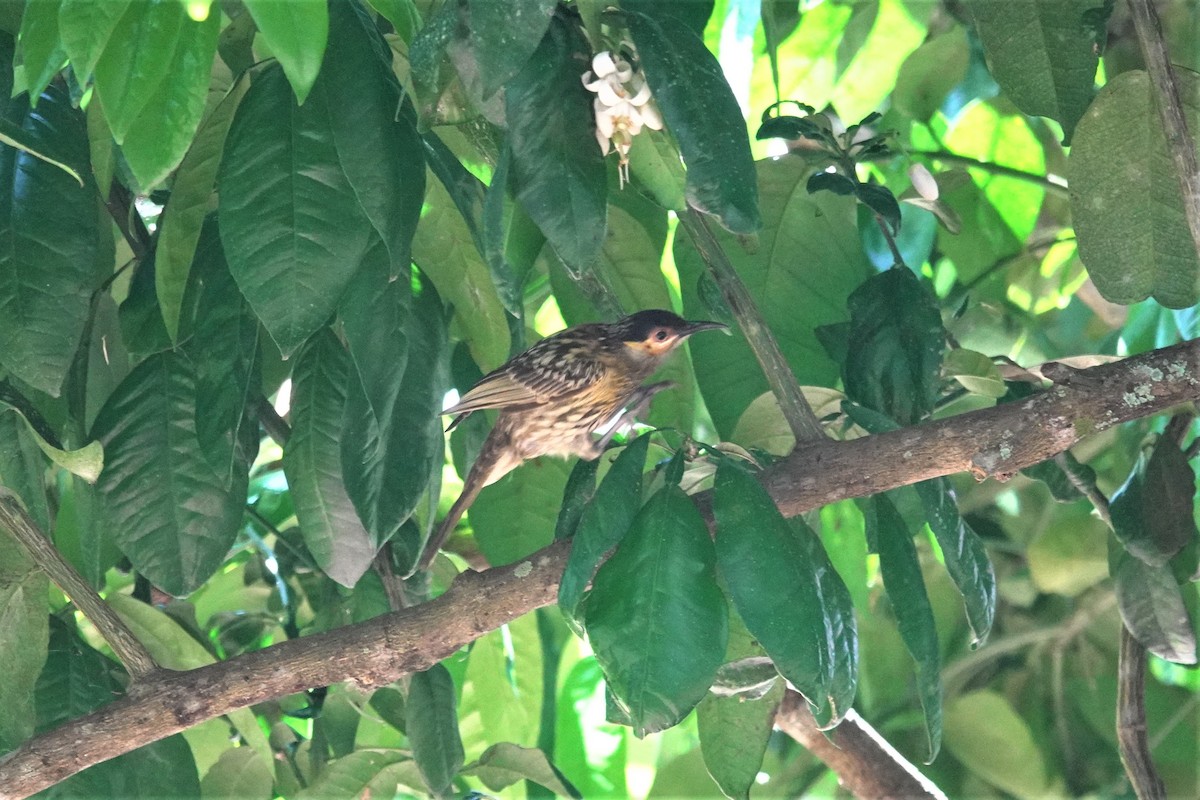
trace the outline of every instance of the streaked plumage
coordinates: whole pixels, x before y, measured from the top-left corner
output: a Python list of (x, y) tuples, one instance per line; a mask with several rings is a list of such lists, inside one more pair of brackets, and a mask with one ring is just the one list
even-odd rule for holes
[[(524, 461), (543, 455), (592, 459), (600, 456), (614, 432), (644, 410), (656, 393), (672, 385), (668, 382), (642, 386), (641, 382), (653, 374), (673, 350), (689, 336), (702, 330), (726, 327), (718, 322), (689, 322), (668, 311), (649, 309), (610, 323), (580, 325), (547, 337), (483, 378), (444, 414), (455, 416), (451, 429), (474, 411), (497, 408), (501, 412), (466, 479), (462, 493), (427, 545), (418, 566), (425, 569), (481, 489), (502, 477)], [(624, 415), (601, 439), (593, 434), (624, 411)]]

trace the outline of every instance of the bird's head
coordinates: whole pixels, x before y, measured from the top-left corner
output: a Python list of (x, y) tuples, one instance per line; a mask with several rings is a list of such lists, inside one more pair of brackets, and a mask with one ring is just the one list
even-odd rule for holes
[(727, 326), (719, 322), (701, 321), (688, 321), (669, 311), (655, 309), (636, 312), (614, 324), (617, 335), (630, 352), (641, 360), (661, 361), (688, 337), (700, 331), (717, 329), (726, 330)]

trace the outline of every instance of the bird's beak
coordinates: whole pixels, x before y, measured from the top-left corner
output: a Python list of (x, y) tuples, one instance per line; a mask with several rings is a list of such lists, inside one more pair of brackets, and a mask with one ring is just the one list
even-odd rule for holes
[(709, 330), (722, 330), (727, 331), (730, 329), (724, 323), (712, 321), (689, 321), (686, 326), (681, 332), (681, 336), (685, 338), (702, 331)]

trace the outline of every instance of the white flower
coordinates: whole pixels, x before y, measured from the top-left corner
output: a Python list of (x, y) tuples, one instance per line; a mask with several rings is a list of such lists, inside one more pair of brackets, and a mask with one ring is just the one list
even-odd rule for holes
[(909, 170), (909, 176), (913, 187), (920, 196), (928, 201), (938, 200), (939, 188), (937, 182), (924, 165), (919, 163), (914, 163)]
[(624, 58), (604, 50), (593, 57), (591, 70), (582, 75), (583, 86), (597, 95), (593, 103), (596, 122), (596, 136), (604, 156), (612, 149), (618, 152), (620, 159), (619, 173), (622, 186), (628, 181), (628, 154), (632, 144), (632, 137), (640, 133), (644, 126), (659, 131), (663, 126), (663, 121), (643, 75), (637, 71)]

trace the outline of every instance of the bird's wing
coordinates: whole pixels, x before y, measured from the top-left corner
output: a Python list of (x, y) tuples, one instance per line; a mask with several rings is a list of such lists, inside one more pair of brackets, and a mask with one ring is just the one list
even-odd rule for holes
[(560, 400), (585, 390), (601, 379), (605, 370), (603, 363), (585, 355), (589, 342), (552, 337), (541, 342), (485, 377), (464, 395), (458, 403), (442, 412), (448, 415), (464, 415), (474, 411), (486, 409), (513, 409), (533, 406)]

